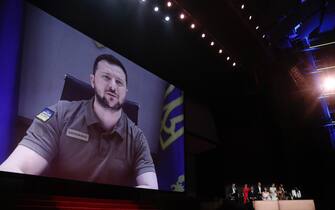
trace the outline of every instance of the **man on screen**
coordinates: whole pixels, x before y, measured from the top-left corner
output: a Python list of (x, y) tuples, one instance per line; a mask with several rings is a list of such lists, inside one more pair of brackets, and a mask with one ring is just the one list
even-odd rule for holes
[(125, 101), (127, 90), (127, 73), (122, 63), (113, 56), (108, 54), (97, 56), (94, 64), (93, 72), (90, 76), (91, 85), (95, 91), (95, 96), (90, 100), (69, 102), (61, 101), (38, 114), (22, 140), (17, 147), (4, 163), (0, 166), (0, 170), (34, 175), (45, 174), (56, 177), (120, 185), (157, 189), (158, 187), (155, 169), (150, 153), (149, 146), (143, 133), (127, 116), (122, 110), (122, 105)]

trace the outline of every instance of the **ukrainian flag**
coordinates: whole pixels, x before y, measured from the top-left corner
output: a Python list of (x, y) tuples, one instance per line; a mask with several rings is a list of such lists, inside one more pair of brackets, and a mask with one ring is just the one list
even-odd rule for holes
[(160, 136), (160, 146), (158, 158), (157, 171), (159, 186), (159, 190), (176, 191), (182, 192), (185, 191), (185, 182), (184, 153), (184, 119), (183, 96), (182, 91), (170, 84), (166, 90), (164, 103), (161, 123)]

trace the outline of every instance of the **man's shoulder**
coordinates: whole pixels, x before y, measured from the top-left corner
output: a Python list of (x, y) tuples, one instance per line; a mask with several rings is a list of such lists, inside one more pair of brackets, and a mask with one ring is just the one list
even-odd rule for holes
[(123, 116), (121, 117), (124, 117), (124, 121), (125, 121), (127, 126), (137, 131), (138, 131), (142, 132), (140, 128), (129, 118), (127, 114), (123, 111)]
[(126, 113), (124, 113), (125, 117), (124, 115), (126, 123), (126, 124), (128, 128), (134, 136), (135, 137), (137, 136), (138, 137), (142, 135), (144, 135), (144, 134), (140, 127), (139, 127), (128, 117)]
[(74, 108), (82, 106), (88, 103), (89, 101), (89, 100), (73, 101), (60, 100), (60, 101), (56, 102), (58, 103), (54, 105), (58, 107), (58, 108), (67, 109), (74, 109)]
[(60, 100), (54, 105), (49, 108), (54, 111), (59, 115), (64, 116), (62, 117), (70, 116), (74, 114), (77, 114), (85, 112), (87, 105), (89, 102), (89, 100), (74, 101), (70, 101)]
[(85, 100), (73, 101), (63, 100), (59, 100), (58, 103), (59, 105), (70, 106), (83, 104), (88, 102), (91, 100)]

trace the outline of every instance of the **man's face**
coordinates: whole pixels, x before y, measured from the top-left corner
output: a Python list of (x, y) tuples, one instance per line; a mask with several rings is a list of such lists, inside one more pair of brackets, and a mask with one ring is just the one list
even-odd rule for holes
[(101, 106), (115, 110), (119, 110), (125, 100), (127, 90), (125, 73), (123, 71), (120, 67), (116, 65), (110, 64), (106, 61), (102, 60), (98, 62), (96, 71), (94, 75), (92, 73), (90, 76), (92, 86), (95, 90), (95, 97), (97, 101)]

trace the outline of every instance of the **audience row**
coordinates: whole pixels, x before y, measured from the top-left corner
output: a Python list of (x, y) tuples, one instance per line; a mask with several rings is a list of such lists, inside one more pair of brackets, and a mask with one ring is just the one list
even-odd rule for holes
[(285, 189), (283, 184), (276, 185), (275, 183), (269, 186), (263, 186), (260, 181), (258, 184), (254, 186), (248, 184), (244, 184), (244, 186), (238, 186), (234, 183), (226, 187), (226, 199), (239, 201), (243, 201), (244, 204), (251, 201), (258, 200), (279, 200), (298, 199), (302, 198), (300, 189), (296, 187), (291, 188), (293, 189), (287, 190)]

